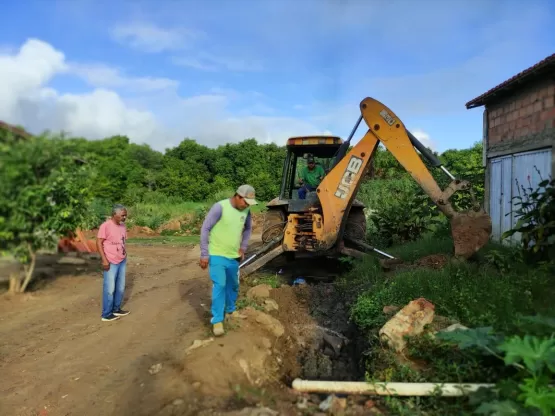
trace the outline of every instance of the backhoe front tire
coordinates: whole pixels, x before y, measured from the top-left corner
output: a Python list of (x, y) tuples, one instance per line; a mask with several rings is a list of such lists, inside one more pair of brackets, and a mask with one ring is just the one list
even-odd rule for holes
[(267, 243), (279, 235), (283, 233), (286, 225), (286, 220), (285, 215), (282, 209), (269, 209), (264, 216), (263, 226), (261, 239), (264, 244)]

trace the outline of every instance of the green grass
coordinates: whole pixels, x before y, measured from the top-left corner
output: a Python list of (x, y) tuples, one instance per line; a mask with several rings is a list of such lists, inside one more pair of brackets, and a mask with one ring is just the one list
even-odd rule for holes
[(387, 253), (404, 261), (411, 262), (428, 255), (435, 254), (443, 254), (450, 255), (453, 251), (453, 242), (451, 238), (447, 237), (438, 237), (432, 234), (427, 234), (422, 239), (386, 249)]
[[(387, 305), (403, 306), (415, 298), (423, 297), (435, 304), (437, 314), (453, 319), (467, 326), (492, 325), (501, 329), (505, 328), (520, 314), (549, 313), (552, 309), (552, 300), (555, 295), (555, 284), (549, 273), (520, 262), (514, 251), (491, 243), (481, 251), (474, 262), (454, 262), (439, 270), (416, 268), (401, 270), (388, 279), (375, 258), (368, 258), (356, 264), (354, 270), (344, 280), (364, 291), (359, 296), (352, 310), (352, 315), (358, 325), (364, 328), (371, 328), (384, 323), (383, 307)], [(450, 238), (440, 238), (427, 237), (419, 241), (390, 249), (391, 254), (405, 261), (410, 262), (427, 255), (440, 253), (449, 254), (453, 248)]]
[(166, 244), (171, 245), (190, 245), (199, 244), (200, 240), (199, 236), (194, 235), (192, 236), (159, 236), (155, 237), (133, 238), (129, 238), (127, 241), (128, 244), (141, 245), (162, 245)]
[(249, 281), (249, 285), (254, 286), (265, 284), (269, 285), (273, 288), (279, 288), (283, 283), (283, 281), (279, 275), (271, 273), (258, 272), (248, 277)]
[[(411, 338), (404, 356), (425, 365), (415, 366), (383, 347), (378, 340), (378, 331), (388, 319), (383, 313), (383, 307), (387, 305), (405, 306), (410, 301), (423, 296), (435, 305), (435, 313), (471, 328), (490, 326), (504, 333), (512, 333), (519, 325), (521, 315), (535, 315), (554, 316), (553, 301), (555, 297), (554, 271), (525, 264), (519, 251), (495, 244), (489, 244), (481, 250), (472, 262), (453, 262), (440, 270), (417, 268), (407, 268), (386, 274), (375, 257), (368, 256), (354, 263), (353, 269), (337, 283), (342, 289), (355, 296), (356, 300), (351, 307), (351, 317), (367, 336), (370, 344), (370, 358), (366, 365), (368, 378), (377, 381), (434, 382), (495, 382), (515, 376), (514, 372), (499, 360), (473, 351), (459, 350), (423, 337)], [(445, 398), (412, 398), (402, 399), (393, 397), (383, 400), (383, 404), (396, 415), (449, 415), (472, 414), (473, 405), (469, 404), (468, 398), (449, 399)], [(450, 238), (428, 236), (418, 241), (389, 249), (391, 254), (409, 263), (423, 256), (440, 253), (451, 254), (453, 245)]]

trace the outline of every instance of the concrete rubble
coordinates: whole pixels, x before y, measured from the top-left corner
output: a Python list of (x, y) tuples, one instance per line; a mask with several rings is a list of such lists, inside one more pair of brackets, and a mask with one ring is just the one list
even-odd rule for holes
[(431, 324), (434, 318), (435, 306), (430, 302), (422, 297), (412, 301), (398, 312), (380, 329), (379, 333), (380, 339), (392, 349), (399, 353), (406, 348), (406, 343), (405, 337), (411, 337), (421, 334), (424, 330), (425, 326)]

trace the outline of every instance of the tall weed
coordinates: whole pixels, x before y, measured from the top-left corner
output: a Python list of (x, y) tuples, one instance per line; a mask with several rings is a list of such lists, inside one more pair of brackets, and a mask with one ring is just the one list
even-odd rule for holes
[[(527, 259), (533, 262), (551, 262), (555, 261), (555, 179), (543, 179), (534, 190), (529, 182), (528, 188), (520, 184), (519, 195), (513, 198), (513, 203), (516, 209), (514, 211), (517, 222), (514, 228), (504, 233), (502, 238), (506, 239), (512, 237), (515, 233), (520, 233), (520, 240)], [(534, 167), (541, 178), (541, 174), (535, 165)]]
[(437, 209), (431, 201), (416, 184), (412, 178), (404, 176), (399, 178), (376, 180), (371, 180), (363, 184), (357, 197), (368, 207), (368, 219), (369, 231), (368, 240), (373, 244), (380, 247), (388, 247), (395, 244), (416, 240), (423, 234), (434, 229), (435, 225), (439, 223)]

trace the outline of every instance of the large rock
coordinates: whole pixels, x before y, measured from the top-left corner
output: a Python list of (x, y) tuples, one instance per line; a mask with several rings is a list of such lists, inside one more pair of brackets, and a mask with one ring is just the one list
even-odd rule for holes
[(270, 333), (277, 338), (281, 337), (284, 334), (285, 330), (283, 326), (280, 321), (273, 317), (263, 312), (259, 311), (254, 311), (255, 318), (256, 322), (260, 324)]
[(414, 336), (422, 333), (425, 326), (433, 322), (435, 305), (423, 298), (420, 298), (412, 301), (402, 309), (380, 329), (379, 334), (381, 340), (391, 348), (398, 352), (402, 351), (406, 346), (405, 336)]
[(277, 311), (279, 310), (279, 306), (275, 300), (273, 299), (265, 299), (264, 304), (264, 310), (267, 312)]
[(270, 297), (270, 292), (272, 289), (271, 285), (265, 284), (260, 284), (249, 289), (246, 296), (251, 299), (266, 299)]

